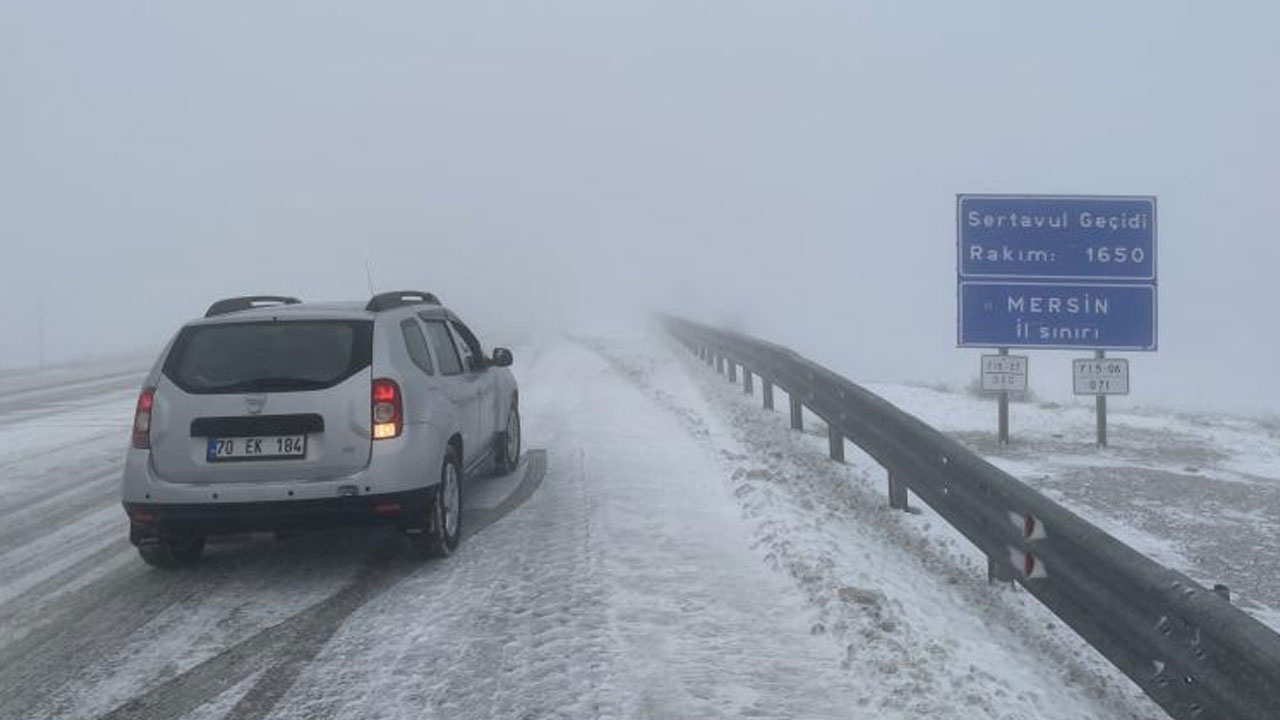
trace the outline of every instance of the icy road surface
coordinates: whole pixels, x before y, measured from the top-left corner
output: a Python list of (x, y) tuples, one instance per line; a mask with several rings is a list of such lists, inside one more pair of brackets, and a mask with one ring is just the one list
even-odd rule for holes
[(112, 377), (74, 390), (54, 384), (0, 405), (0, 718), (973, 718), (1159, 718), (1157, 708), (1026, 594), (986, 585), (980, 557), (931, 517), (889, 511), (868, 469), (831, 464), (810, 437), (787, 432), (784, 419), (748, 407), (722, 380), (659, 337), (552, 343), (517, 354), (528, 455), (512, 477), (479, 481), (468, 488), (468, 538), (449, 560), (421, 564), (398, 554), (386, 534), (340, 530), (288, 539), (240, 538), (212, 545), (203, 564), (175, 573), (144, 567), (130, 548), (115, 488), (135, 394)]

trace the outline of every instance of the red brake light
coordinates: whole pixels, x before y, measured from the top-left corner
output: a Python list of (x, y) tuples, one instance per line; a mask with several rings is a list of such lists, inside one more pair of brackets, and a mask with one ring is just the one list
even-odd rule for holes
[(380, 378), (373, 381), (371, 397), (372, 437), (376, 440), (396, 438), (401, 434), (403, 427), (403, 408), (400, 390), (397, 383), (392, 379)]
[(150, 448), (149, 436), (155, 388), (147, 387), (142, 390), (138, 398), (132, 432), (132, 447), (139, 449), (146, 449)]
[(372, 392), (372, 398), (374, 402), (394, 402), (398, 394), (398, 389), (394, 381), (384, 379), (374, 380)]

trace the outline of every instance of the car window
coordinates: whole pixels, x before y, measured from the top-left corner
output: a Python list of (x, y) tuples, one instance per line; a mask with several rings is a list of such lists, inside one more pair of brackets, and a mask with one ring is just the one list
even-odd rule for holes
[(486, 356), (480, 343), (476, 335), (464, 324), (457, 320), (450, 320), (449, 324), (455, 335), (455, 340), (459, 341), (459, 347), (465, 346), (470, 349), (471, 354), (483, 362)]
[(427, 346), (427, 342), (420, 325), (415, 319), (410, 318), (401, 322), (401, 327), (408, 353), (412, 361), (428, 375), (434, 375), (434, 369)]
[(440, 367), (441, 375), (455, 375), (461, 373), (463, 366), (448, 329), (443, 321), (435, 320), (429, 320), (425, 322), (428, 336)]
[(448, 324), (456, 346), (461, 356), (464, 368), (470, 371), (477, 369), (476, 362), (478, 354), (471, 342), (468, 342), (467, 336), (460, 331), (455, 323), (449, 322)]
[(290, 321), (229, 323), (188, 326), (181, 331), (163, 367), (164, 374), (185, 392), (205, 394), (320, 390), (336, 385), (370, 364), (372, 351), (372, 323), (360, 321)]

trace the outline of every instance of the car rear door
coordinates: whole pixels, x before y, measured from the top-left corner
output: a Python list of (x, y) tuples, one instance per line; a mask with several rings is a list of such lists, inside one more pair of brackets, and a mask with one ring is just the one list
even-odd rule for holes
[(158, 475), (169, 482), (219, 484), (311, 481), (342, 477), (367, 467), (371, 454), (370, 413), (372, 322), (355, 320), (274, 320), (193, 325), (182, 330), (171, 349), (156, 389), (152, 423), (152, 462)]
[(459, 421), (459, 431), (463, 439), (464, 453), (463, 466), (470, 466), (485, 448), (479, 435), (480, 411), (480, 384), (478, 376), (467, 370), (463, 356), (444, 320), (438, 318), (422, 317), (441, 378), (441, 386), (447, 398), (452, 402)]
[(467, 355), (464, 360), (471, 373), (475, 378), (479, 400), (478, 433), (482, 444), (488, 447), (498, 429), (496, 416), (497, 396), (494, 374), (491, 370), (478, 339), (472, 331), (456, 317), (450, 320), (450, 327), (454, 334), (455, 341), (460, 348), (464, 348)]
[(401, 384), (404, 391), (406, 422), (417, 424), (431, 421), (440, 408), (433, 407), (438, 400), (439, 390), (439, 382), (431, 356), (426, 335), (422, 325), (416, 317), (407, 317), (399, 322), (398, 340), (393, 343), (404, 350), (412, 366), (405, 369), (400, 375)]

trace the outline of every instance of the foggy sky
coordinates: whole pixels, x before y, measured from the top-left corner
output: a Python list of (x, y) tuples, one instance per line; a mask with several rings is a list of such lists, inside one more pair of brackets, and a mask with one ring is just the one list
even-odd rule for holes
[[(1272, 289), (1280, 264), (1280, 46), (1275, 3), (1109, 2), (603, 2), (79, 2), (0, 0), (0, 368), (35, 364), (38, 315), (43, 314), (49, 361), (154, 348), (217, 297), (254, 292), (289, 293), (312, 299), (364, 298), (368, 261), (378, 287), (433, 289), (485, 334), (624, 331), (650, 308), (672, 309), (774, 338), (859, 380), (942, 380), (961, 384), (976, 372), (978, 351), (955, 349), (955, 193), (1157, 194), (1160, 208), (1160, 352), (1132, 357), (1134, 403), (1272, 412), (1280, 402)], [(1032, 351), (1033, 386), (1047, 395), (1066, 393), (1073, 353)]]

